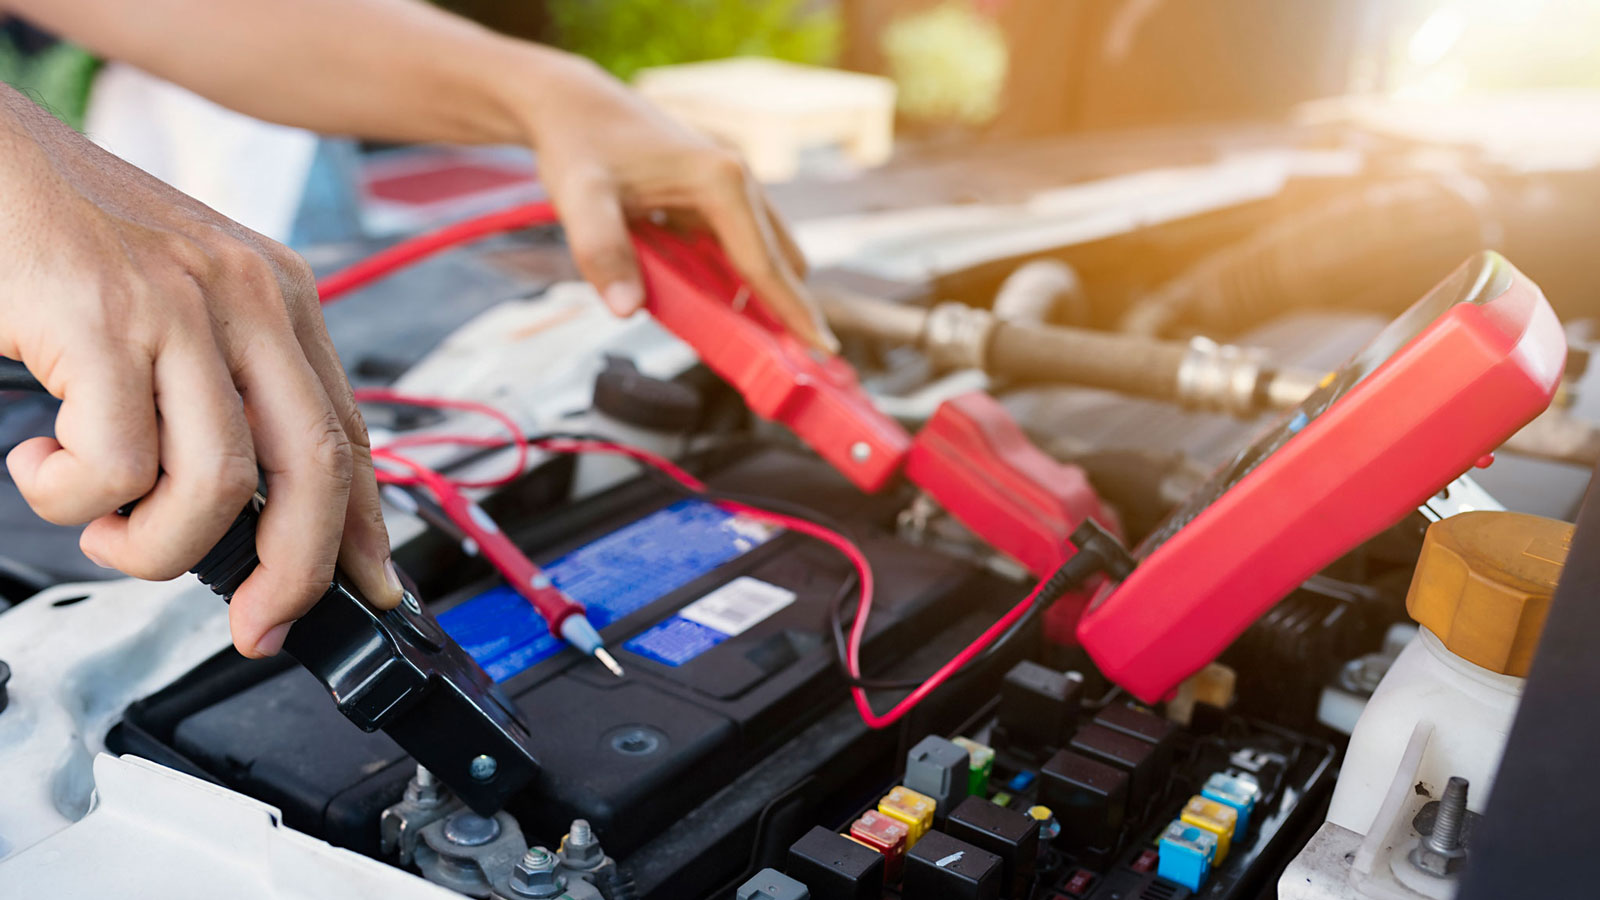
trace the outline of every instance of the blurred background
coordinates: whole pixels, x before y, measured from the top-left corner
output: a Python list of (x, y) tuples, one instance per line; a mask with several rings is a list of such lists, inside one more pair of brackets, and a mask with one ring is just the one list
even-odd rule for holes
[[(1416, 282), (1388, 279), (1400, 256), (1425, 252), (1454, 260), (1465, 243), (1505, 248), (1567, 310), (1587, 309), (1594, 299), (1583, 263), (1600, 138), (1599, 5), (1583, 0), (1312, 0), (1290, 4), (1259, 0), (712, 0), (441, 0), (442, 4), (498, 29), (584, 53), (688, 121), (739, 146), (765, 181), (808, 186), (779, 192), (781, 205), (797, 220), (875, 209), (1012, 201), (1044, 188), (1231, 159), (1238, 164), (1197, 182), (1211, 197), (1176, 199), (1187, 227), (1148, 231), (1137, 272), (1122, 267), (1095, 292), (1097, 316), (1121, 318), (1138, 306), (1141, 328), (1254, 313), (1152, 292), (1158, 282), (1267, 223), (1317, 230), (1322, 275), (1340, 276), (1323, 290), (1369, 306), (1416, 295)], [(0, 32), (0, 79), (24, 87), (103, 144), (227, 212), (304, 249), (390, 235), (474, 212), (532, 191), (533, 162), (517, 151), (390, 148), (324, 141), (247, 121), (10, 20)], [(1360, 258), (1370, 273), (1338, 272), (1337, 260)], [(816, 254), (837, 254), (839, 241), (812, 238)], [(1380, 279), (1394, 286), (1388, 299), (1370, 295)], [(1419, 271), (1437, 271), (1430, 258), (1412, 263)], [(1386, 226), (1364, 228), (1363, 214)]]

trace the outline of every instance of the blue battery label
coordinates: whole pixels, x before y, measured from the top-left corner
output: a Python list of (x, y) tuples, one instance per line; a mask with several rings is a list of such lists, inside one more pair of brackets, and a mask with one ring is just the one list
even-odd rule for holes
[[(683, 500), (642, 518), (561, 557), (542, 567), (556, 586), (585, 607), (592, 624), (601, 629), (768, 541), (777, 530), (700, 500)], [(502, 583), (438, 615), (440, 625), (478, 661), (496, 682), (506, 681), (559, 651), (564, 645), (527, 601)]]
[(627, 650), (666, 665), (676, 667), (682, 665), (727, 639), (727, 635), (708, 627), (680, 617), (674, 616), (640, 634), (623, 645)]
[(683, 608), (675, 615), (633, 638), (623, 645), (629, 651), (669, 666), (680, 666), (729, 638), (740, 634), (792, 603), (796, 596), (793, 592), (748, 576), (740, 576)]

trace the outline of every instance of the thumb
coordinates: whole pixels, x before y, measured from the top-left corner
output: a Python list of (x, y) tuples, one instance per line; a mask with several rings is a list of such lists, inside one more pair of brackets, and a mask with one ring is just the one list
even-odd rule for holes
[(625, 215), (613, 184), (604, 176), (584, 175), (569, 180), (557, 201), (574, 261), (584, 278), (594, 286), (611, 312), (619, 316), (628, 316), (642, 308), (645, 299), (642, 282)]

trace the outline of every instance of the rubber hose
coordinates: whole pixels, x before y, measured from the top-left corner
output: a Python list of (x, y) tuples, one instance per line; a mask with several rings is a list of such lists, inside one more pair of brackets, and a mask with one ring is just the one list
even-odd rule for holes
[(1024, 381), (1065, 383), (1169, 399), (1176, 397), (1179, 370), (1189, 351), (1186, 345), (1112, 333), (1061, 327), (1011, 325), (1000, 321), (994, 328), (986, 356), (991, 373)]

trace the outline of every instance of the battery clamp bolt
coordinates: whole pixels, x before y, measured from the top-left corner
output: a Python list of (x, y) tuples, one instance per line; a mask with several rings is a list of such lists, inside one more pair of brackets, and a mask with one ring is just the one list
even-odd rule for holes
[(482, 817), (469, 810), (463, 810), (446, 819), (443, 826), (443, 836), (453, 844), (465, 847), (475, 847), (485, 845), (499, 837), (501, 830), (499, 822), (494, 817)]
[(507, 885), (516, 896), (531, 898), (549, 898), (558, 896), (565, 890), (566, 880), (556, 872), (561, 862), (556, 855), (542, 847), (535, 846), (528, 849), (513, 869)]
[(1439, 802), (1433, 829), (1410, 853), (1409, 859), (1416, 868), (1435, 876), (1442, 877), (1457, 874), (1466, 863), (1467, 851), (1462, 839), (1467, 817), (1467, 805), (1469, 782), (1464, 778), (1451, 776)]
[(586, 819), (574, 819), (561, 844), (560, 856), (563, 863), (570, 868), (587, 871), (597, 868), (605, 862), (605, 853)]
[(413, 778), (409, 783), (406, 790), (406, 799), (423, 809), (432, 809), (444, 802), (448, 795), (446, 789), (430, 771), (419, 765)]

